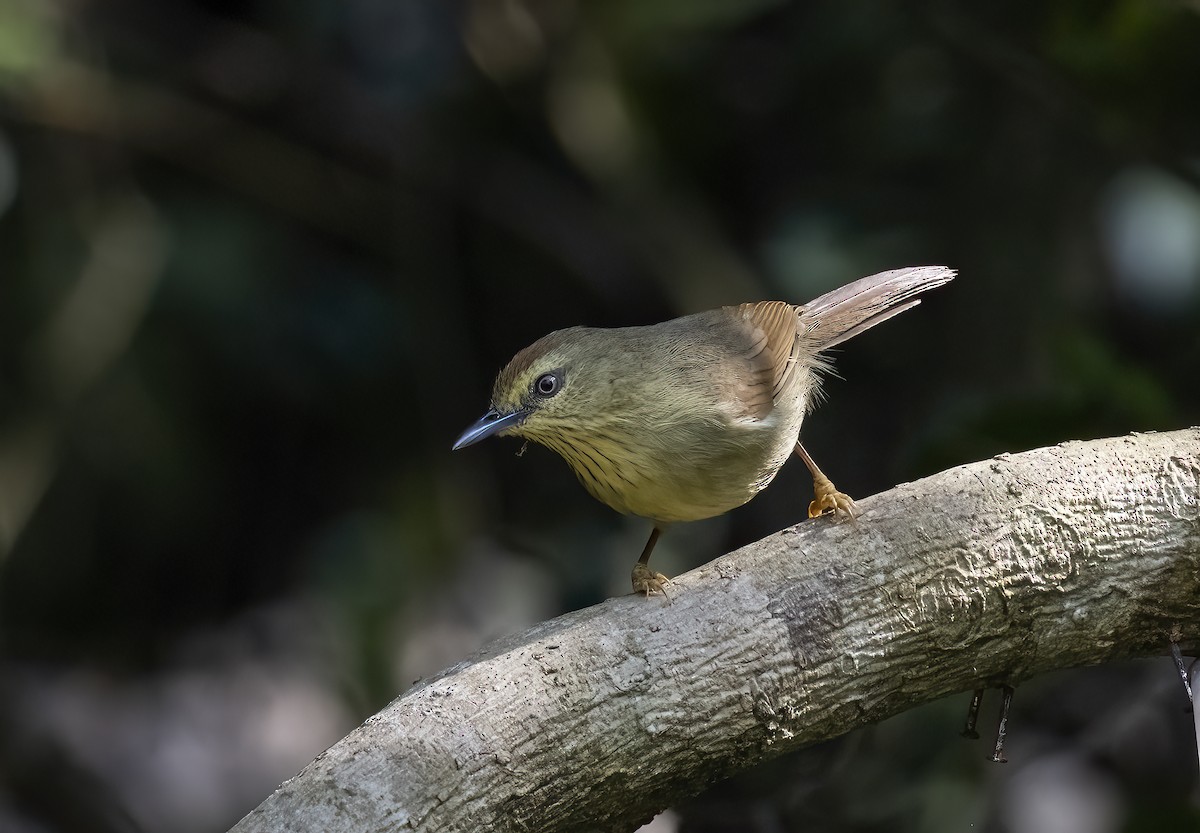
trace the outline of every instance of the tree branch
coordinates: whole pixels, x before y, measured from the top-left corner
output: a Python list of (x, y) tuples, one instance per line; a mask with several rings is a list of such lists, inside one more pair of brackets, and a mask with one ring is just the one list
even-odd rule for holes
[(237, 831), (628, 831), (663, 808), (761, 760), (840, 734), (945, 695), (984, 685), (1019, 682), (1043, 671), (1166, 652), (1172, 625), (1180, 624), (1185, 650), (1195, 651), (1200, 633), (1200, 428), (1069, 444), (960, 466), (859, 502), (865, 514), (856, 522), (806, 521), (677, 578), (672, 602), (628, 596), (566, 615), (499, 642), (404, 694), (318, 758), (233, 828)]

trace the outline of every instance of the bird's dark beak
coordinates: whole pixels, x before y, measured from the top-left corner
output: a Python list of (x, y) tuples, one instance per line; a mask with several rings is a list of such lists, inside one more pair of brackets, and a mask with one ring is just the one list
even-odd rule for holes
[(502, 414), (493, 408), (488, 410), (479, 420), (468, 428), (458, 439), (453, 446), (451, 450), (457, 450), (474, 444), (488, 437), (510, 428), (520, 425), (528, 416), (530, 412), (528, 409), (520, 409), (508, 414)]

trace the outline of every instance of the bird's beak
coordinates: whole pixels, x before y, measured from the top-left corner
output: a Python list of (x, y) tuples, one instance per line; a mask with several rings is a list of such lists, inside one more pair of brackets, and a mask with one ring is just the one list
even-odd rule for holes
[(479, 420), (468, 428), (458, 439), (453, 446), (451, 450), (457, 450), (474, 444), (488, 437), (519, 425), (529, 416), (530, 411), (526, 409), (520, 409), (508, 414), (502, 414), (493, 408), (488, 410)]

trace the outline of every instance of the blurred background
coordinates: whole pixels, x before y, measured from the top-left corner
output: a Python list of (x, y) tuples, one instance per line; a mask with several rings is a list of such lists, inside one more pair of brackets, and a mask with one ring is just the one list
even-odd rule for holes
[[(840, 487), (860, 498), (958, 463), (1068, 440), (1183, 427), (1200, 422), (1200, 20), (1196, 2), (863, 2), (859, 0), (302, 0), (1, 0), (0, 5), (0, 831), (223, 831), (330, 744), (405, 689), (498, 636), (628, 590), (629, 569), (649, 529), (591, 500), (552, 451), (497, 439), (452, 455), (451, 442), (486, 409), (492, 377), (514, 352), (554, 328), (644, 324), (726, 303), (773, 298), (802, 302), (854, 278), (901, 265), (947, 263), (961, 275), (915, 310), (843, 346), (825, 404), (805, 424), (805, 444)], [(1169, 659), (1050, 674), (1017, 689), (1006, 767), (988, 762), (997, 695), (984, 704), (982, 741), (960, 741), (965, 693), (763, 766), (659, 817), (657, 831), (1129, 831), (1200, 828), (1194, 733)], [(657, 548), (656, 567), (674, 574), (800, 520), (812, 492), (803, 465), (791, 464), (761, 498), (721, 519), (673, 528)]]

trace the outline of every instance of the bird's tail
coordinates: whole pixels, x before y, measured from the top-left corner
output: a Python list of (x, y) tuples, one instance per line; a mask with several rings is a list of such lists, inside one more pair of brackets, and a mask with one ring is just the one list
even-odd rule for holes
[(814, 350), (824, 350), (835, 346), (892, 317), (920, 303), (919, 294), (947, 283), (955, 277), (956, 271), (943, 266), (922, 266), (897, 269), (863, 278), (823, 295), (804, 305), (800, 321), (807, 326), (807, 334)]

